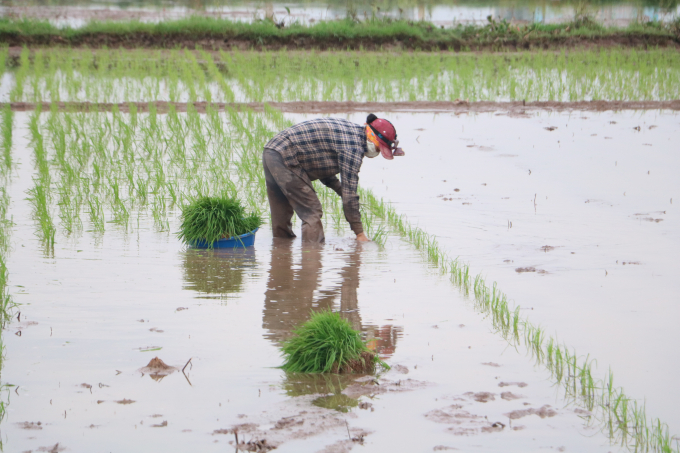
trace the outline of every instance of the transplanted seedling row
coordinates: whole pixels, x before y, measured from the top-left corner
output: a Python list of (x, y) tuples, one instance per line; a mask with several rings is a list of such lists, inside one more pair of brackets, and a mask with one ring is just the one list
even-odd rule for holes
[[(14, 315), (17, 304), (8, 289), (9, 271), (7, 267), (7, 259), (11, 249), (11, 234), (14, 224), (9, 210), (11, 202), (8, 191), (11, 180), (12, 159), (11, 157), (13, 137), (13, 115), (10, 109), (5, 108), (1, 113), (2, 117), (0, 123), (2, 156), (0, 164), (0, 282), (0, 335), (8, 323)], [(9, 390), (8, 385), (0, 383), (0, 423), (4, 420), (6, 413), (6, 407), (7, 403), (5, 399)], [(4, 357), (4, 345), (0, 336), (0, 371), (2, 369)]]
[(419, 52), (386, 53), (304, 52), (285, 51), (267, 52), (218, 52), (174, 50), (164, 53), (146, 50), (106, 50), (89, 51), (54, 49), (36, 50), (33, 54), (25, 47), (18, 59), (7, 59), (8, 50), (0, 50), (0, 69), (5, 70), (5, 62), (16, 67), (9, 68), (14, 77), (8, 100), (31, 102), (73, 101), (99, 103), (142, 102), (161, 100), (176, 102), (367, 101), (371, 102), (412, 101), (453, 101), (458, 99), (484, 101), (674, 100), (680, 98), (680, 55), (673, 49), (638, 50), (632, 49), (598, 49), (555, 52), (521, 52), (510, 54), (446, 54)]

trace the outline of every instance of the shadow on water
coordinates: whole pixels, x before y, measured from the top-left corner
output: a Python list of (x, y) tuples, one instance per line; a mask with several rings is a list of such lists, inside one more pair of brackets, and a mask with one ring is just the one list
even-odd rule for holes
[(184, 289), (194, 290), (199, 293), (198, 298), (228, 300), (231, 294), (243, 292), (244, 274), (256, 268), (255, 248), (251, 247), (245, 249), (215, 249), (211, 250), (197, 249), (190, 249), (185, 252), (183, 258), (183, 278), (185, 282)]

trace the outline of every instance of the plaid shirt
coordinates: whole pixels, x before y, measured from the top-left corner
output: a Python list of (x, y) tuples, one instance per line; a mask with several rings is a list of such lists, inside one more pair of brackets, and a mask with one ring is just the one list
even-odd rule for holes
[[(311, 186), (313, 180), (319, 180), (340, 195), (343, 201), (343, 208), (345, 216), (355, 234), (363, 232), (359, 207), (359, 197), (357, 193), (358, 177), (364, 154), (367, 150), (365, 127), (343, 119), (321, 118), (303, 122), (282, 131), (268, 142), (264, 147), (280, 153), (287, 167)], [(339, 172), (341, 177), (341, 183), (336, 176)]]

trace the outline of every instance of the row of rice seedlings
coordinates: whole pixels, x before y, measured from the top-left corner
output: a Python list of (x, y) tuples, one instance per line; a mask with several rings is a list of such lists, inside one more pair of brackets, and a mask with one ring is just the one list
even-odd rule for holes
[(446, 55), (425, 53), (381, 54), (260, 52), (256, 53), (220, 52), (227, 72), (237, 79), (250, 99), (258, 101), (319, 100), (391, 101), (444, 100), (467, 99), (474, 101), (523, 100), (640, 99), (676, 99), (678, 91), (678, 54), (664, 50), (642, 51), (618, 50), (575, 51), (556, 53), (530, 52), (513, 55)]
[(205, 51), (196, 52), (172, 50), (166, 58), (161, 58), (159, 52), (146, 51), (100, 50), (93, 52), (59, 49), (37, 50), (32, 57), (27, 49), (23, 49), (17, 62), (10, 101), (143, 102), (161, 100), (177, 102), (318, 101), (450, 101), (458, 99), (477, 101), (539, 100), (543, 101), (612, 100), (673, 100), (680, 96), (680, 57), (673, 49), (648, 50), (624, 49), (596, 49), (555, 52), (528, 52), (512, 54), (446, 54), (418, 52), (380, 53), (256, 52), (220, 51), (218, 58)]
[[(9, 195), (5, 187), (0, 187), (0, 335), (6, 324), (11, 318), (13, 309), (17, 306), (8, 290), (8, 280), (9, 274), (6, 263), (7, 258), (10, 248), (9, 238), (13, 224), (11, 217), (8, 217), (9, 200)], [(2, 342), (0, 336), (0, 368), (1, 370), (2, 350)]]
[(434, 265), (449, 276), (450, 280), (466, 295), (473, 289), (475, 308), (485, 315), (491, 317), (494, 329), (514, 347), (523, 345), (537, 363), (545, 367), (563, 390), (565, 399), (592, 411), (594, 423), (598, 423), (612, 443), (618, 443), (632, 451), (657, 452), (680, 452), (680, 442), (670, 434), (669, 426), (657, 418), (651, 418), (646, 415), (645, 406), (628, 397), (622, 388), (615, 387), (611, 370), (602, 380), (593, 376), (594, 360), (587, 356), (583, 357), (559, 342), (555, 337), (546, 335), (545, 330), (520, 316), (520, 306), (511, 307), (506, 295), (499, 290), (495, 282), (489, 285), (481, 274), (471, 279), (469, 266), (456, 259), (451, 259), (439, 245), (436, 238), (418, 227), (411, 225), (403, 215), (399, 215), (393, 207), (375, 197), (370, 190), (362, 190), (362, 200), (384, 219), (393, 230), (409, 240)]
[[(2, 369), (4, 357), (4, 344), (2, 340), (2, 335), (5, 327), (12, 317), (17, 304), (8, 290), (8, 282), (9, 274), (6, 262), (10, 247), (9, 238), (13, 223), (8, 216), (8, 211), (10, 199), (4, 184), (0, 189), (0, 370)], [(4, 420), (9, 399), (8, 385), (0, 383), (0, 423)], [(0, 171), (0, 175), (5, 179), (7, 175), (7, 171)]]
[[(110, 114), (73, 112), (67, 113), (52, 109), (46, 121), (39, 122), (40, 111), (35, 112), (29, 121), (38, 172), (37, 183), (30, 193), (35, 209), (40, 233), (49, 225), (50, 199), (46, 186), (59, 196), (58, 206), (62, 230), (66, 235), (83, 230), (80, 213), (88, 213), (92, 231), (101, 233), (112, 222), (127, 231), (135, 214), (139, 216), (150, 209), (156, 229), (168, 232), (170, 209), (196, 195), (227, 192), (233, 195), (240, 194), (259, 211), (266, 192), (263, 175), (252, 169), (259, 166), (259, 156), (247, 150), (263, 147), (264, 124), (260, 117), (250, 114), (245, 121), (233, 121), (240, 129), (234, 131), (226, 120), (241, 117), (231, 108), (224, 115), (209, 107), (206, 115), (200, 115), (191, 106), (186, 114), (180, 114), (172, 108), (161, 120), (153, 108), (149, 114), (140, 116), (132, 105), (128, 114), (122, 114), (115, 107)], [(241, 138), (234, 141), (232, 133)]]
[(11, 151), (13, 142), (13, 123), (14, 115), (10, 105), (6, 104), (0, 113), (1, 117), (0, 122), (0, 133), (2, 141), (2, 155), (3, 165), (8, 168), (11, 167), (12, 159)]
[[(12, 166), (13, 125), (14, 119), (13, 112), (9, 106), (5, 106), (0, 113), (0, 135), (2, 151), (2, 165), (0, 165), (0, 179), (2, 183), (0, 187), (0, 371), (4, 354), (4, 348), (1, 335), (7, 323), (12, 317), (14, 309), (17, 305), (8, 290), (8, 284), (9, 272), (7, 266), (7, 258), (11, 248), (10, 237), (13, 224), (12, 218), (9, 214), (10, 199), (8, 189), (10, 181), (9, 176)], [(6, 48), (0, 48), (0, 78), (4, 72), (8, 52)], [(3, 393), (0, 397), (0, 423), (4, 418), (6, 405)], [(6, 386), (0, 386), (0, 391), (4, 390)]]
[[(3, 165), (0, 165), (0, 179), (2, 183), (0, 187), (0, 371), (2, 367), (4, 358), (4, 344), (2, 340), (2, 334), (6, 326), (13, 317), (17, 304), (8, 289), (9, 271), (7, 267), (7, 259), (11, 249), (10, 238), (11, 232), (14, 225), (13, 220), (9, 212), (10, 200), (8, 189), (10, 182), (9, 176), (12, 166), (12, 127), (13, 119), (11, 110), (3, 109), (2, 123), (0, 127), (2, 131)], [(9, 388), (7, 384), (0, 383), (0, 423), (4, 420), (9, 399)], [(0, 449), (3, 443), (0, 442)]]
[[(12, 318), (17, 305), (8, 289), (9, 271), (7, 267), (7, 259), (11, 249), (10, 237), (14, 223), (9, 211), (10, 201), (8, 189), (10, 182), (12, 139), (12, 120), (11, 111), (3, 110), (2, 129), (3, 165), (0, 166), (0, 179), (2, 183), (0, 187), (0, 371), (2, 367), (2, 363), (4, 356), (4, 345), (2, 341), (2, 333), (6, 325)], [(4, 418), (8, 402), (5, 398), (6, 385), (0, 383), (0, 423)]]

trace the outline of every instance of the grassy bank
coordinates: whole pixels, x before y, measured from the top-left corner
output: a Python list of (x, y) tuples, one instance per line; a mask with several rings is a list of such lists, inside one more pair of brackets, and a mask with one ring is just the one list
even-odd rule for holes
[(185, 19), (155, 23), (144, 23), (136, 21), (92, 22), (80, 28), (58, 28), (43, 20), (0, 20), (0, 42), (10, 46), (59, 46), (173, 48), (194, 48), (198, 46), (208, 49), (241, 48), (272, 49), (289, 48), (342, 49), (364, 49), (371, 50), (389, 48), (461, 51), (568, 47), (590, 45), (647, 47), (652, 46), (680, 46), (680, 20), (666, 25), (656, 22), (633, 24), (625, 28), (604, 27), (585, 17), (577, 18), (570, 23), (517, 25), (492, 19), (485, 25), (460, 25), (450, 28), (441, 28), (429, 23), (403, 20), (379, 19), (363, 21), (345, 20), (318, 23), (308, 26), (295, 24), (288, 26), (269, 20), (246, 23), (195, 16)]

